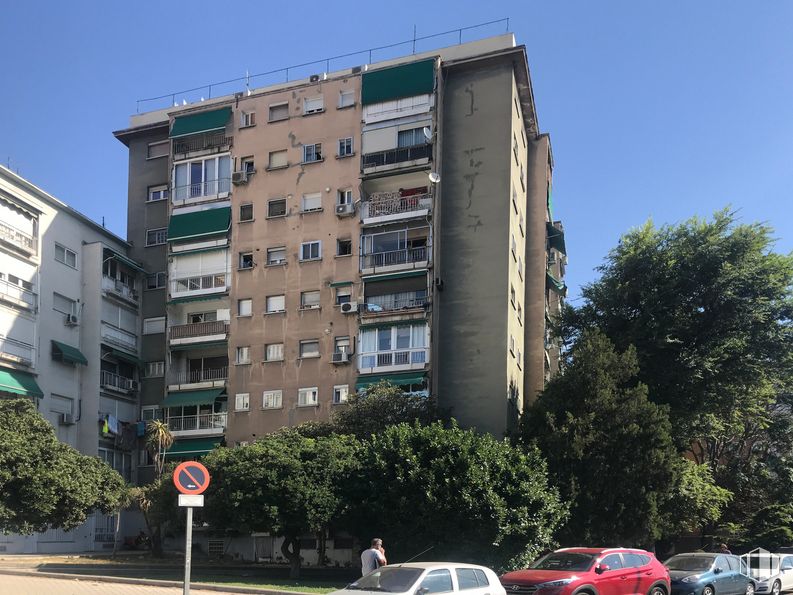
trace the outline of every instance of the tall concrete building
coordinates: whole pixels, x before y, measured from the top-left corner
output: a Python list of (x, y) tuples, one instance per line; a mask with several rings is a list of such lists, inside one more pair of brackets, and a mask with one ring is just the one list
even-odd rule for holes
[(197, 456), (218, 444), (239, 445), (284, 426), (325, 419), (354, 392), (385, 379), (411, 393), (434, 394), (464, 426), (499, 435), (509, 430), (558, 366), (558, 349), (547, 328), (563, 297), (564, 236), (562, 226), (551, 217), (552, 154), (548, 136), (539, 132), (525, 50), (509, 34), (446, 48), (132, 116), (129, 127), (114, 134), (129, 148), (128, 238), (132, 256), (148, 273), (143, 293), (141, 418), (166, 418), (177, 439), (171, 457)]
[[(0, 398), (25, 397), (34, 400), (40, 413), (53, 425), (59, 439), (86, 454), (101, 457), (130, 482), (136, 480), (135, 465), (140, 445), (138, 433), (139, 406), (138, 401), (139, 310), (142, 268), (127, 256), (127, 242), (6, 168), (0, 167)], [(82, 526), (68, 532), (55, 529), (30, 536), (0, 535), (0, 552), (27, 553), (101, 550), (114, 545), (115, 517), (95, 514)]]

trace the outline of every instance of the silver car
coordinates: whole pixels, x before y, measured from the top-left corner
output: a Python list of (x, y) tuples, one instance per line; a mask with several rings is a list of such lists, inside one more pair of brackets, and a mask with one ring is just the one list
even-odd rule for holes
[(742, 556), (748, 567), (750, 576), (756, 581), (756, 594), (778, 595), (782, 592), (793, 590), (793, 555), (779, 554), (762, 551), (755, 551)]

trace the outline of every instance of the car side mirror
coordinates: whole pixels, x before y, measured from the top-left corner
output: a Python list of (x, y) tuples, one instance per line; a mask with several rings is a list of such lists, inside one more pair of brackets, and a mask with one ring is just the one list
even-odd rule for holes
[(595, 569), (596, 574), (601, 574), (610, 570), (610, 566), (603, 564), (598, 564)]
[(429, 594), (429, 588), (425, 587), (419, 587), (416, 591), (415, 595), (426, 595), (428, 592)]
[(713, 570), (714, 574), (720, 574), (722, 571), (722, 569), (718, 567)]

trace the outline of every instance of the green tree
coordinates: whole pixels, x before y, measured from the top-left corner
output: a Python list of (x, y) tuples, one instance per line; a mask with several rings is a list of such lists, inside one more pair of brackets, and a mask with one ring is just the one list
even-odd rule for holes
[(335, 435), (310, 439), (293, 430), (284, 430), (266, 436), (247, 446), (231, 449), (216, 449), (207, 455), (204, 461), (213, 478), (207, 491), (205, 515), (213, 526), (243, 531), (265, 531), (284, 538), (282, 553), (290, 563), (290, 578), (298, 578), (301, 564), (300, 549), (300, 537), (307, 533), (318, 533), (342, 513), (345, 504), (341, 497), (340, 490), (358, 464), (358, 444), (354, 437)]
[(431, 546), (434, 550), (428, 555), (435, 559), (473, 560), (502, 568), (519, 567), (553, 544), (553, 534), (567, 515), (555, 489), (548, 485), (545, 463), (537, 450), (515, 447), (506, 441), (460, 429), (453, 423), (449, 429), (436, 422), (426, 426), (402, 424), (389, 427), (371, 436), (364, 444), (360, 467), (354, 479), (345, 486), (349, 507), (348, 524), (365, 544), (375, 535), (387, 540), (388, 560), (392, 563), (408, 558)]
[(711, 469), (708, 465), (697, 463), (681, 456), (675, 460), (674, 479), (670, 487), (670, 497), (661, 508), (663, 521), (661, 533), (664, 537), (671, 538), (699, 530), (705, 525), (713, 525), (719, 520), (724, 509), (734, 496), (729, 490), (715, 484)]
[(749, 545), (753, 547), (761, 547), (771, 551), (778, 551), (780, 547), (788, 547), (793, 545), (793, 503), (788, 502), (781, 504), (774, 504), (763, 508), (757, 511), (750, 523), (748, 534), (751, 538)]
[(163, 538), (167, 527), (171, 524), (179, 525), (182, 517), (174, 515), (182, 510), (178, 508), (178, 493), (172, 481), (172, 475), (175, 465), (171, 464), (163, 468), (163, 472), (158, 474), (152, 482), (146, 485), (132, 488), (132, 499), (137, 505), (143, 515), (149, 535), (153, 557), (160, 557), (164, 556), (163, 547)]
[(0, 531), (28, 534), (54, 527), (70, 530), (82, 524), (92, 512), (98, 510), (106, 514), (116, 511), (126, 486), (121, 476), (98, 458), (84, 455), (58, 440), (52, 427), (37, 411), (32, 401), (21, 399), (0, 399)]
[(525, 442), (536, 444), (546, 458), (551, 476), (571, 506), (571, 518), (560, 535), (563, 544), (592, 543), (634, 545), (647, 545), (662, 535), (664, 521), (662, 510), (672, 497), (672, 486), (680, 479), (676, 476), (678, 455), (672, 442), (670, 424), (665, 408), (648, 401), (646, 387), (635, 379), (639, 368), (633, 348), (618, 354), (608, 339), (599, 332), (585, 332), (573, 347), (565, 372), (551, 381), (532, 408), (527, 411), (522, 421), (521, 434)]
[(165, 452), (172, 446), (174, 439), (167, 423), (161, 420), (152, 420), (147, 423), (146, 427), (145, 440), (146, 446), (153, 458), (155, 463), (155, 467), (158, 478), (163, 474), (165, 462)]

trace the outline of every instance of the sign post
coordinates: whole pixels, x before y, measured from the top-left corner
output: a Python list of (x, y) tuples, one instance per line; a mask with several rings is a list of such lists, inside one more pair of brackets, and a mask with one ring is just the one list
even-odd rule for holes
[(185, 569), (183, 589), (183, 595), (190, 595), (191, 556), (192, 542), (193, 507), (203, 507), (204, 503), (203, 493), (210, 483), (210, 476), (208, 470), (200, 463), (193, 461), (186, 461), (177, 466), (173, 473), (173, 482), (179, 492), (179, 507), (187, 507), (185, 550)]

